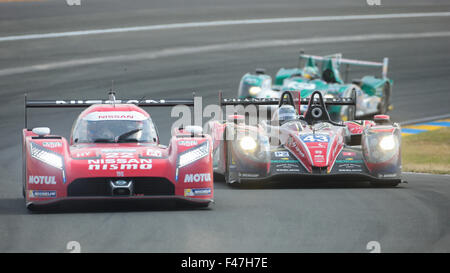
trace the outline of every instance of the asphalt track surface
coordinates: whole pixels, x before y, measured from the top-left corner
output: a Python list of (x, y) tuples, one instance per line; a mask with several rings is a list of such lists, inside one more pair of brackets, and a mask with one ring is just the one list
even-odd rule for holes
[[(0, 252), (65, 252), (68, 241), (79, 241), (82, 252), (367, 252), (367, 242), (379, 241), (382, 252), (450, 252), (450, 176), (403, 174), (408, 183), (395, 188), (370, 188), (366, 183), (315, 185), (284, 185), (260, 188), (234, 189), (218, 181), (215, 185), (215, 204), (208, 210), (175, 210), (154, 208), (144, 211), (82, 211), (65, 213), (31, 214), (26, 210), (21, 195), (20, 133), (23, 126), (23, 93), (34, 99), (81, 98), (104, 98), (113, 81), (119, 97), (136, 98), (183, 98), (191, 96), (192, 91), (203, 98), (204, 105), (217, 102), (217, 94), (220, 89), (229, 97), (235, 96), (240, 76), (261, 66), (273, 75), (279, 67), (294, 66), (300, 48), (311, 54), (343, 53), (345, 57), (377, 61), (386, 56), (390, 58), (389, 75), (395, 80), (393, 100), (395, 108), (390, 114), (394, 121), (403, 121), (430, 116), (448, 114), (450, 98), (448, 86), (450, 66), (450, 39), (449, 34), (450, 16), (412, 18), (249, 24), (167, 29), (0, 42), (0, 174), (2, 178), (0, 196)], [(160, 1), (81, 1), (81, 7), (69, 7), (62, 1), (0, 3), (0, 37), (180, 23), (295, 17), (438, 12), (450, 11), (449, 1), (382, 1), (382, 6), (368, 6), (365, 1), (226, 0)], [(55, 134), (67, 135), (79, 110), (30, 110), (30, 126), (49, 126)], [(160, 131), (164, 144), (168, 141), (170, 126), (168, 120), (169, 110), (148, 109)], [(332, 42), (325, 38), (348, 36), (351, 41)], [(299, 41), (289, 44), (288, 40), (318, 38), (312, 42)], [(278, 40), (286, 40), (286, 45), (275, 46)], [(386, 38), (368, 39), (379, 34)], [(409, 33), (409, 38), (395, 38)]]

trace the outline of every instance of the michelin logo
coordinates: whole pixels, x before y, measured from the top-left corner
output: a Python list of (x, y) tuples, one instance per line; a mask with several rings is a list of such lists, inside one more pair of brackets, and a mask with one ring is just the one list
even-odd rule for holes
[(198, 188), (196, 189), (185, 189), (184, 192), (184, 196), (190, 197), (197, 196), (201, 196), (210, 195), (211, 193), (211, 189), (209, 188)]
[(56, 198), (56, 191), (50, 191), (34, 190), (30, 190), (29, 193), (29, 198)]
[(184, 181), (185, 183), (200, 182), (209, 182), (211, 181), (211, 177), (210, 173), (202, 173), (198, 174), (186, 174), (185, 177)]

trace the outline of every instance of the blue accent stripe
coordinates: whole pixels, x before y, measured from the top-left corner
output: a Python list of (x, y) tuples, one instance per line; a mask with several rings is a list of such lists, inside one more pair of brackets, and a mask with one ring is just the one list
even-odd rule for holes
[(401, 130), (402, 133), (406, 133), (415, 134), (427, 131), (428, 130), (419, 129), (403, 128)]
[(426, 123), (416, 124), (417, 126), (420, 125), (426, 125), (439, 126), (450, 127), (450, 122), (443, 121), (441, 122), (430, 122)]

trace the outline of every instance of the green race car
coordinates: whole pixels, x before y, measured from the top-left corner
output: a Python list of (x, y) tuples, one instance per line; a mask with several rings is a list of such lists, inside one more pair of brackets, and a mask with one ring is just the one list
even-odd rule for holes
[[(335, 54), (327, 56), (321, 56), (307, 55), (301, 52), (299, 58), (299, 65), (295, 68), (283, 68), (279, 69), (273, 82), (272, 77), (266, 74), (263, 69), (257, 69), (255, 73), (248, 73), (243, 76), (240, 82), (238, 93), (238, 98), (279, 98), (284, 91), (300, 91), (301, 97), (308, 97), (315, 91), (320, 91), (325, 98), (339, 98), (356, 96), (356, 107), (346, 106), (329, 106), (328, 110), (332, 119), (345, 121), (377, 114), (386, 114), (392, 107), (391, 102), (393, 81), (387, 77), (388, 62), (388, 58), (384, 58), (382, 62), (375, 62), (346, 59), (342, 58), (342, 54)], [(358, 79), (348, 82), (349, 66), (368, 67), (382, 67), (382, 72), (381, 77), (371, 76), (364, 76)], [(342, 80), (340, 69), (345, 68), (345, 76)], [(307, 109), (300, 109), (303, 112)]]

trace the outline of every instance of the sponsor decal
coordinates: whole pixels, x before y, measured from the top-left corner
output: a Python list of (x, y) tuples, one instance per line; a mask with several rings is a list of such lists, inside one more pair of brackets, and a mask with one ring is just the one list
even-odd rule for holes
[(92, 171), (99, 170), (148, 170), (152, 169), (152, 159), (142, 159), (112, 158), (105, 159), (88, 159), (88, 170), (94, 170)]
[(211, 188), (197, 188), (193, 189), (184, 189), (184, 196), (186, 197), (201, 196), (210, 195), (211, 193)]
[(189, 183), (196, 182), (194, 183), (201, 182), (210, 182), (211, 180), (211, 174), (209, 173), (199, 173), (197, 174), (186, 174), (185, 177), (184, 181), (185, 183)]
[(329, 142), (329, 136), (324, 134), (301, 134), (300, 137), (302, 141), (306, 143), (309, 142)]
[(339, 172), (362, 172), (362, 167), (360, 165), (349, 163), (344, 163), (346, 164), (341, 164), (337, 166)]
[(363, 161), (361, 160), (345, 159), (347, 160), (336, 160), (336, 163), (353, 163), (357, 164), (359, 163), (363, 163)]
[(318, 142), (317, 144), (316, 142), (314, 146), (307, 146), (311, 149), (318, 149), (327, 148), (327, 145), (329, 144), (325, 143)]
[(271, 163), (296, 163), (299, 161), (295, 160), (287, 160), (281, 159), (283, 160), (271, 160)]
[(278, 172), (299, 172), (300, 170), (298, 166), (299, 165), (291, 164), (280, 164), (276, 166), (275, 170)]
[(43, 143), (43, 147), (51, 148), (55, 148), (62, 147), (62, 143), (58, 142), (43, 142), (42, 145)]
[(36, 190), (29, 190), (29, 198), (56, 198), (56, 191), (52, 191)]
[(162, 152), (159, 150), (151, 149), (147, 149), (145, 155), (145, 156), (150, 157), (156, 157), (158, 158), (162, 157)]
[(74, 153), (74, 158), (82, 158), (94, 156), (90, 151), (87, 151), (83, 152), (79, 152), (75, 154)]
[(355, 152), (343, 152), (342, 155), (345, 156), (353, 157), (357, 155), (356, 154)]
[[(59, 100), (55, 101), (56, 106), (57, 105), (82, 105), (89, 104), (87, 105), (94, 104), (112, 104), (113, 102), (113, 101), (109, 100)], [(117, 99), (113, 103), (120, 104), (154, 104), (156, 105), (161, 104), (165, 104), (166, 100), (163, 99), (159, 100), (151, 100), (153, 99), (144, 100), (138, 101), (140, 100), (123, 100)], [(74, 1), (76, 0), (71, 0)]]
[(143, 121), (147, 119), (147, 118), (144, 114), (134, 111), (110, 111), (108, 112), (92, 112), (83, 117), (83, 120), (92, 121), (122, 120)]
[(285, 151), (278, 151), (274, 152), (275, 157), (287, 157), (288, 159), (289, 155), (289, 152)]
[(287, 87), (296, 90), (303, 90), (301, 89), (311, 90), (316, 88), (316, 85), (314, 83), (310, 83), (300, 82), (290, 81), (287, 85)]
[(28, 178), (29, 184), (40, 184), (40, 185), (44, 184), (48, 185), (52, 185), (56, 184), (55, 176), (29, 176), (29, 180)]
[(305, 155), (297, 145), (298, 144), (294, 141), (292, 141), (291, 144), (290, 144), (293, 149), (295, 149), (295, 150), (303, 159), (305, 156)]
[(178, 144), (178, 145), (188, 147), (195, 146), (199, 143), (195, 140), (181, 140), (183, 141), (179, 141)]
[(247, 173), (240, 173), (238, 174), (241, 178), (242, 177), (254, 178), (259, 177), (259, 174)]
[(325, 162), (325, 160), (324, 155), (314, 155), (314, 160), (312, 160), (316, 163), (320, 163)]

